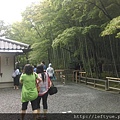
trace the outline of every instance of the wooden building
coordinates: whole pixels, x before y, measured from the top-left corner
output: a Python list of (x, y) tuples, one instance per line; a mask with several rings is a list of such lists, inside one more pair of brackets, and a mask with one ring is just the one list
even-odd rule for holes
[(21, 42), (19, 42), (12, 40), (4, 38), (0, 38), (0, 88), (11, 87), (13, 86), (13, 78), (11, 76), (14, 70), (15, 64), (15, 56), (21, 54), (22, 54), (27, 51), (29, 51), (30, 47), (28, 44), (25, 44)]

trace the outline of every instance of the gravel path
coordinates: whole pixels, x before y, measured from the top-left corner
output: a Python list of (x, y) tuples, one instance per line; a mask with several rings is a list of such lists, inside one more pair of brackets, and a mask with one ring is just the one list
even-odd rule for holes
[[(66, 85), (62, 85), (62, 84), (58, 82), (54, 82), (58, 89), (58, 93), (56, 95), (50, 96), (48, 98), (48, 106), (49, 108), (48, 113), (60, 113), (68, 111), (72, 111), (72, 113), (119, 113), (120, 111), (120, 94), (116, 93), (108, 92), (109, 91), (104, 91), (88, 87), (87, 85), (83, 84), (67, 83)], [(0, 113), (19, 113), (21, 108), (21, 103), (20, 99), (21, 95), (21, 89), (17, 90), (13, 90), (13, 88), (3, 88), (5, 89), (0, 89)], [(27, 113), (32, 113), (31, 106), (29, 103), (28, 109)]]

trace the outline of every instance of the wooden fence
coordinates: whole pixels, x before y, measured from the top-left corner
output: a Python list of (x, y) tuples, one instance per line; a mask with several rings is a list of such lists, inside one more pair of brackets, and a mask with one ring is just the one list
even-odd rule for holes
[(102, 79), (92, 78), (87, 77), (86, 73), (87, 72), (83, 71), (82, 72), (78, 70), (64, 69), (57, 69), (59, 70), (55, 70), (56, 77), (64, 84), (65, 84), (67, 80), (71, 79), (73, 82), (80, 83), (85, 83), (87, 85), (93, 85), (93, 87), (98, 87), (98, 86), (102, 87), (106, 90), (112, 90), (110, 89), (120, 90), (120, 78), (110, 77), (106, 77), (106, 79)]

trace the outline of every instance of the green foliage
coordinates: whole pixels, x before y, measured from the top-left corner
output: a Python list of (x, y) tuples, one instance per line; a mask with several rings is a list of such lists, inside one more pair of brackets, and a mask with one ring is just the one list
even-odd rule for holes
[[(120, 25), (119, 9), (120, 5), (120, 0), (63, 0), (45, 0), (41, 3), (37, 4), (32, 4), (25, 9), (22, 14), (22, 22), (17, 22), (7, 27), (6, 37), (20, 41), (31, 45), (32, 50), (29, 54), (29, 58), (30, 62), (38, 63), (40, 61), (44, 60), (48, 62), (52, 62), (55, 68), (64, 68), (69, 67), (69, 63), (73, 61), (78, 62), (82, 61), (84, 64), (84, 69), (92, 75), (92, 66), (94, 66), (97, 72), (93, 74), (98, 77), (99, 73), (97, 73), (98, 63), (99, 58), (105, 58), (105, 63), (107, 60), (112, 63), (113, 58), (118, 61), (120, 60), (118, 53), (119, 49), (119, 41), (114, 41), (111, 45), (109, 40), (114, 39), (110, 34), (116, 34), (116, 37), (120, 37), (119, 27)], [(108, 35), (111, 37), (101, 37), (100, 34), (103, 29), (102, 36)], [(1, 27), (1, 29), (5, 29)]]
[(55, 40), (53, 42), (52, 46), (55, 47), (60, 46), (58, 45), (63, 46), (70, 44), (71, 44), (75, 41), (75, 37), (81, 34), (82, 33), (82, 29), (84, 28), (80, 27), (72, 27), (70, 28), (66, 28), (68, 29), (64, 30), (62, 34), (59, 34), (57, 38), (55, 38)]
[(6, 32), (8, 31), (10, 26), (5, 24), (6, 23), (2, 20), (0, 20), (0, 37), (5, 36), (6, 36)]
[[(31, 46), (32, 50), (32, 51), (30, 55), (30, 59), (28, 60), (34, 60), (35, 61), (36, 59), (37, 62), (41, 60), (42, 62), (42, 60), (47, 59), (48, 53), (48, 49), (50, 46), (49, 45), (49, 41), (47, 40), (43, 40), (43, 41), (36, 43), (35, 43)], [(43, 48), (43, 46), (44, 46), (44, 47)]]
[(83, 34), (86, 34), (91, 32), (95, 29), (99, 29), (100, 27), (96, 25), (92, 25), (85, 27), (83, 31)]
[(109, 35), (117, 33), (116, 37), (119, 37), (120, 39), (120, 34), (119, 29), (120, 31), (120, 16), (116, 17), (118, 18), (115, 18), (112, 20), (110, 22), (106, 27), (104, 31), (102, 32), (102, 36)]

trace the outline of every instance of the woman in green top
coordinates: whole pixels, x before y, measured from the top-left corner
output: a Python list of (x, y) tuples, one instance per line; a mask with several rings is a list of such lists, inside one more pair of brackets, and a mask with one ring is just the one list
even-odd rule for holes
[(22, 91), (21, 95), (22, 107), (22, 119), (24, 119), (24, 116), (26, 112), (29, 101), (31, 102), (31, 106), (32, 106), (33, 113), (37, 113), (38, 105), (37, 107), (37, 102), (38, 92), (36, 86), (36, 79), (39, 80), (40, 83), (41, 80), (36, 73), (33, 72), (33, 68), (30, 64), (26, 64), (24, 68), (24, 71), (20, 78), (20, 82), (22, 83)]

